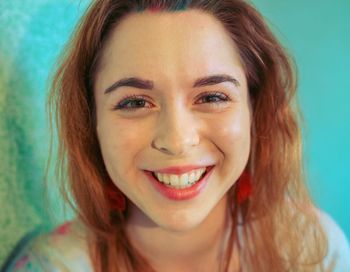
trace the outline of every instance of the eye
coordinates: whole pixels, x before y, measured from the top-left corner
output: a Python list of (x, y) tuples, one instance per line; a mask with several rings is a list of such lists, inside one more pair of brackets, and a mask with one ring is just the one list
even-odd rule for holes
[(204, 92), (206, 93), (202, 93), (198, 101), (202, 101), (199, 103), (196, 104), (210, 103), (208, 104), (215, 103), (222, 103), (227, 102), (231, 100), (230, 97), (223, 93), (219, 92)]
[(113, 107), (113, 110), (136, 111), (135, 110), (143, 108), (148, 108), (152, 107), (151, 103), (147, 102), (143, 96), (131, 95), (130, 96), (124, 97), (117, 105)]

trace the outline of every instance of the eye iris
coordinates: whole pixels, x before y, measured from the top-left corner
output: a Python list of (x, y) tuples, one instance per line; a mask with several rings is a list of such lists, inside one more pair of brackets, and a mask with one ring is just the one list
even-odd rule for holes
[(136, 106), (144, 106), (145, 105), (145, 101), (143, 100), (136, 100), (134, 101)]
[(212, 95), (208, 95), (203, 98), (205, 99), (203, 99), (205, 103), (211, 103), (216, 102), (225, 101), (225, 97), (224, 99), (221, 95), (213, 94)]
[(218, 102), (220, 100), (217, 96), (213, 95), (209, 96), (206, 97), (206, 102)]
[(130, 107), (144, 107), (145, 105), (145, 101), (140, 99), (133, 99), (135, 100), (131, 100), (127, 101), (126, 106), (130, 105), (128, 106)]

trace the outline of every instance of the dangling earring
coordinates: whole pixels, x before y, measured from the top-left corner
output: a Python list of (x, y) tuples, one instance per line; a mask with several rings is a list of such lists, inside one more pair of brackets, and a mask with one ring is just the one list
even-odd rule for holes
[(252, 182), (250, 173), (246, 170), (244, 170), (244, 171), (237, 182), (236, 193), (237, 202), (240, 204), (241, 204), (247, 200), (251, 195), (253, 190)]
[(124, 195), (123, 194), (115, 185), (110, 179), (107, 183), (106, 188), (106, 195), (110, 210), (112, 211), (116, 211), (121, 212), (125, 211), (126, 205), (126, 200)]

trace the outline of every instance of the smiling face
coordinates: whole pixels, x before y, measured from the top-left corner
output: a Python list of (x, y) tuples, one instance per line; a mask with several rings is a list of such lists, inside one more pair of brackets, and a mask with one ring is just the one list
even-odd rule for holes
[[(246, 79), (241, 62), (234, 44), (222, 25), (217, 19), (201, 11), (190, 10), (183, 12), (165, 12), (155, 13), (147, 12), (132, 14), (122, 21), (113, 32), (104, 49), (94, 85), (97, 115), (97, 132), (104, 161), (108, 172), (113, 181), (130, 201), (131, 217), (136, 217), (140, 220), (147, 220), (165, 229), (182, 230), (193, 228), (205, 220), (217, 207), (224, 207), (226, 194), (245, 168), (250, 153), (250, 132), (251, 112)], [(150, 171), (177, 173), (181, 180), (181, 174), (190, 170), (193, 166), (209, 170), (206, 166), (215, 166), (197, 183), (188, 181), (183, 174), (182, 182), (163, 174), (163, 183), (158, 182)], [(169, 182), (177, 184), (170, 187), (164, 184)]]

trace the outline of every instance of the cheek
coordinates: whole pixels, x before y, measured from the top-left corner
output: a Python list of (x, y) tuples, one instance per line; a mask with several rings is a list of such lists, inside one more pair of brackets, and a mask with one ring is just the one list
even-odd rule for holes
[(234, 146), (238, 147), (239, 145), (244, 143), (246, 145), (250, 143), (250, 121), (249, 114), (241, 113), (227, 113), (226, 115), (221, 117), (219, 122), (215, 122), (213, 125), (213, 131), (215, 131), (217, 141), (223, 146)]
[(140, 151), (147, 143), (147, 130), (144, 125), (139, 123), (135, 125), (134, 121), (126, 120), (100, 119), (98, 124), (97, 131), (104, 161), (106, 165), (107, 169), (123, 169), (128, 168), (128, 165), (133, 163), (134, 159)]
[(249, 156), (250, 150), (250, 115), (242, 112), (241, 114), (228, 114), (220, 118), (220, 122), (214, 122), (212, 128), (213, 134), (214, 140), (213, 140), (222, 153), (224, 164), (227, 168), (227, 171), (233, 167), (242, 170), (245, 166), (247, 162)]

